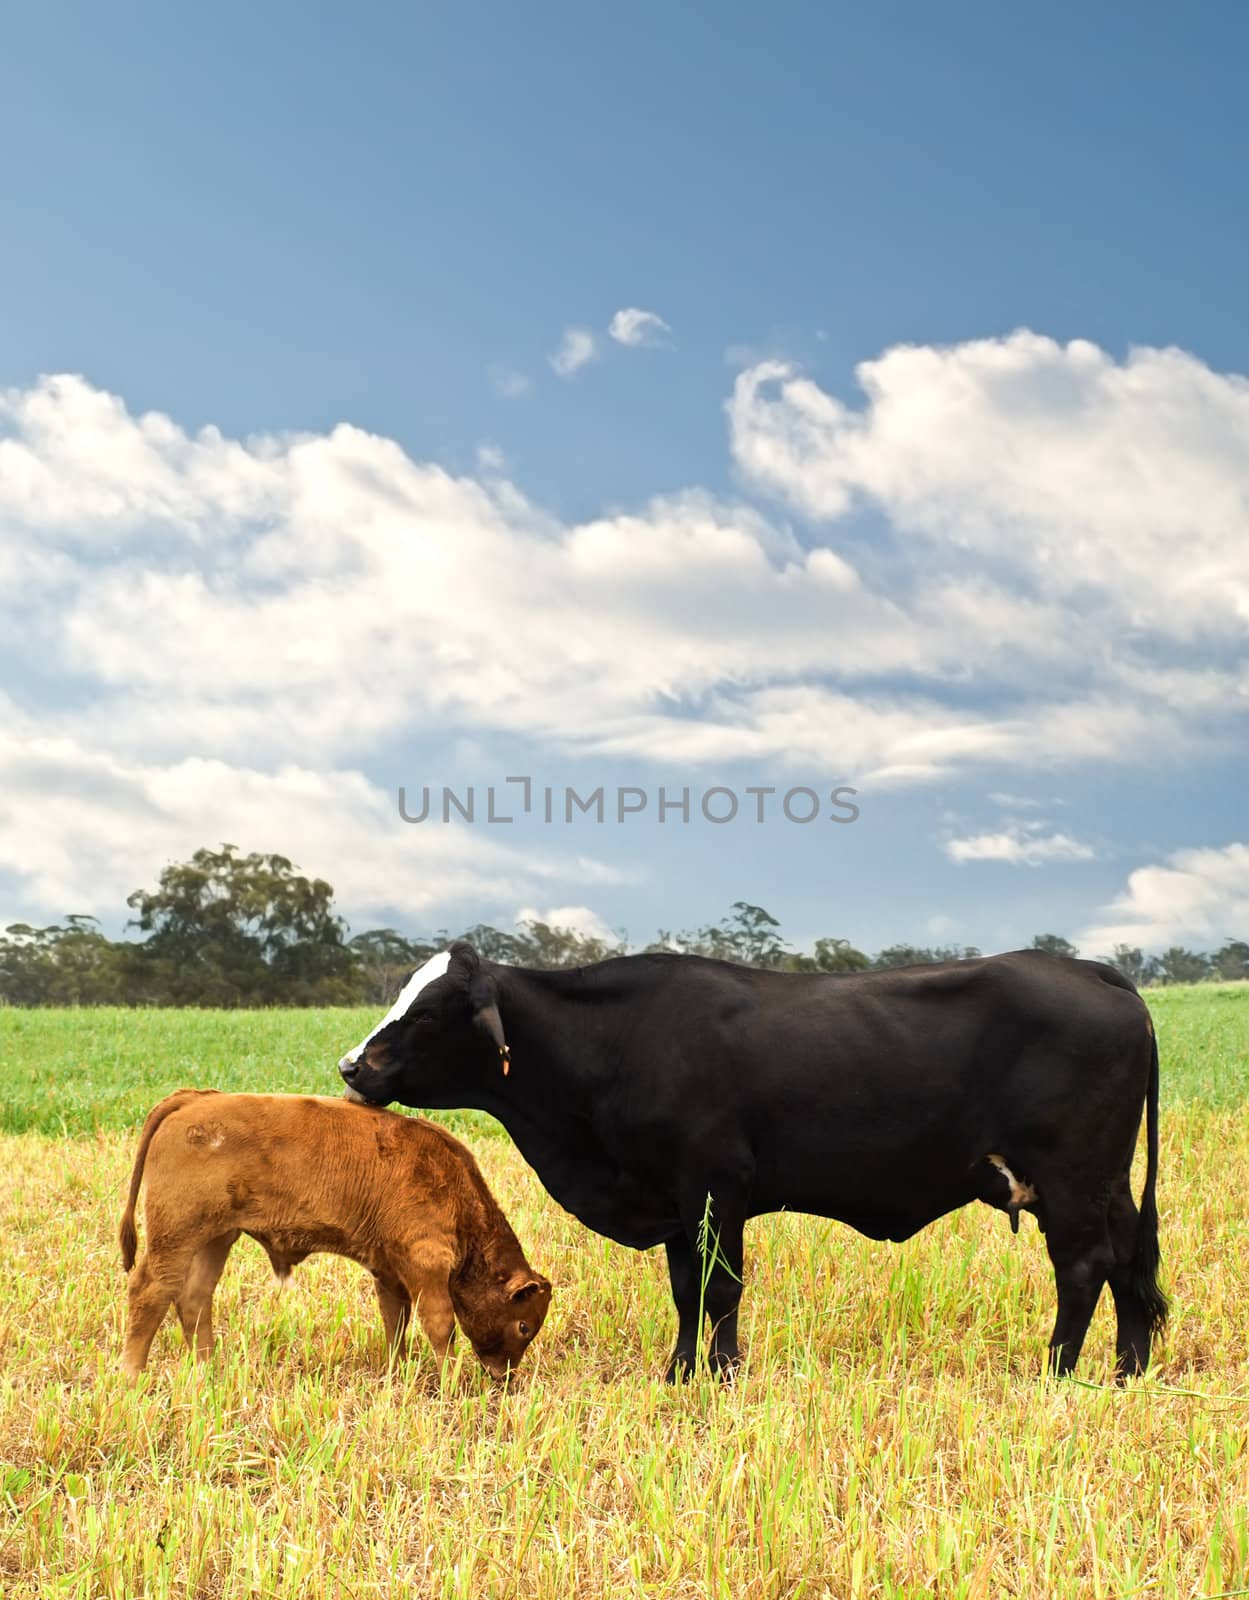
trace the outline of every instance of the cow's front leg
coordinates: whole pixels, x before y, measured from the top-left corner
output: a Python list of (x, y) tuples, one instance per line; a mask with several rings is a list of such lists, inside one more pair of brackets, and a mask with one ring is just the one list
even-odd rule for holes
[(669, 1239), (665, 1244), (672, 1295), (678, 1317), (677, 1341), (665, 1375), (668, 1383), (683, 1382), (691, 1375), (698, 1358), (701, 1327), (701, 1302), (699, 1273), (691, 1243), (683, 1233)]
[(745, 1196), (735, 1183), (721, 1182), (691, 1188), (682, 1206), (682, 1216), (692, 1249), (697, 1300), (712, 1325), (709, 1359), (712, 1370), (724, 1379), (732, 1378), (739, 1364), (738, 1316), (743, 1284), (744, 1225), (746, 1212)]

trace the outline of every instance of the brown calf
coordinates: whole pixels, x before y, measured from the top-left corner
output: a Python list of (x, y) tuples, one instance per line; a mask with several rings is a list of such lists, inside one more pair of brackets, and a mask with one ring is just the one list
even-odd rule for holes
[[(120, 1229), (122, 1259), (129, 1276), (129, 1314), (122, 1368), (133, 1377), (144, 1367), (155, 1332), (173, 1301), (187, 1342), (203, 1358), (212, 1351), (212, 1296), (230, 1250), (242, 1232), (262, 1243), (280, 1279), (314, 1251), (345, 1255), (372, 1272), (387, 1339), (394, 1352), (401, 1352), (412, 1303), (441, 1367), (458, 1319), (486, 1370), (500, 1378), (517, 1365), (546, 1316), (552, 1286), (532, 1270), (468, 1148), (434, 1123), (324, 1097), (240, 1094), (183, 1089), (157, 1104), (144, 1123)], [(144, 1178), (147, 1251), (137, 1263), (134, 1212)]]

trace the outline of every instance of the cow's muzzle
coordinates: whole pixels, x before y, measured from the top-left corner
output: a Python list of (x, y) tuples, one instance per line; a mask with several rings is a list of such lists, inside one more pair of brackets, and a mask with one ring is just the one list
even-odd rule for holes
[(367, 1098), (354, 1087), (354, 1081), (358, 1075), (360, 1068), (359, 1060), (351, 1056), (344, 1056), (337, 1065), (344, 1084), (344, 1098), (350, 1102), (361, 1104), (370, 1104)]

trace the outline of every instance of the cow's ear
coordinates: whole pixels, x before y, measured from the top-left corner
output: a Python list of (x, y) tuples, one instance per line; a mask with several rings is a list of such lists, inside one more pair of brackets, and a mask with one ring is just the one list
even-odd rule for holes
[(467, 940), (457, 939), (449, 946), (448, 951), (450, 958), (448, 972), (453, 974), (465, 983), (470, 983), (480, 970), (480, 958), (474, 947)]
[(473, 1021), (494, 1043), (504, 1064), (504, 1071), (506, 1076), (509, 1051), (498, 1007), (497, 987), (492, 976), (486, 973), (479, 972), (469, 983), (469, 998)]

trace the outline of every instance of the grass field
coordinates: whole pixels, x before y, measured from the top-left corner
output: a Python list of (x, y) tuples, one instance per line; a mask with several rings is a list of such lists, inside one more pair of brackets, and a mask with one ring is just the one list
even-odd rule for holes
[(219, 1355), (197, 1371), (169, 1324), (158, 1337), (148, 1375), (133, 1389), (116, 1377), (125, 1296), (114, 1235), (138, 1120), (163, 1092), (185, 1083), (333, 1092), (333, 1061), (375, 1021), (372, 1013), (0, 1012), (0, 1216), (0, 1597), (267, 1596), (282, 1600), (414, 1596), (899, 1597), (1212, 1596), (1249, 1590), (1249, 985), (1152, 993), (1163, 1053), (1162, 1250), (1174, 1316), (1150, 1376), (1120, 1392), (1109, 1388), (1113, 1318), (1100, 1306), (1076, 1383), (1046, 1384), (1038, 1376), (1055, 1307), (1042, 1238), (1027, 1218), (1015, 1240), (1003, 1215), (973, 1206), (899, 1247), (874, 1244), (835, 1224), (795, 1216), (758, 1220), (748, 1232), (745, 1374), (728, 1390), (703, 1380), (675, 1393), (657, 1382), (674, 1330), (662, 1257), (612, 1247), (562, 1214), (488, 1118), (457, 1118), (531, 1257), (557, 1284), (552, 1313), (513, 1392), (494, 1390), (466, 1356), (440, 1387), (418, 1334), (411, 1360), (388, 1371), (367, 1278), (348, 1262), (315, 1258), (278, 1294), (258, 1246), (240, 1244), (218, 1293)]

